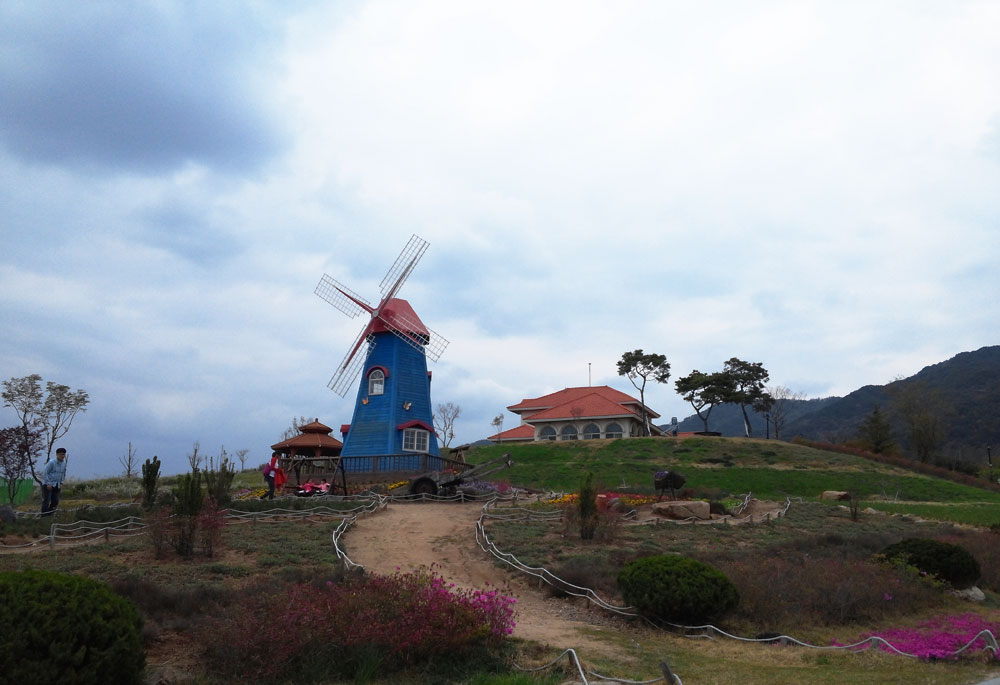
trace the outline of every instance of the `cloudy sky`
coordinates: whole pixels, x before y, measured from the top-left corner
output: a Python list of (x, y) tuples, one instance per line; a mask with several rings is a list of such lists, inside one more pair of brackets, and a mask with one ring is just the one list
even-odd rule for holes
[(434, 401), (460, 404), (457, 443), (492, 434), (491, 418), (520, 399), (590, 382), (632, 391), (614, 368), (623, 351), (639, 348), (666, 354), (674, 372), (670, 384), (650, 388), (646, 399), (666, 418), (691, 414), (671, 383), (693, 369), (716, 370), (731, 356), (764, 363), (775, 383), (817, 398), (889, 381), (965, 351), (998, 343), (1000, 220), (1000, 4), (993, 2), (341, 2), (57, 2), (5, 0), (0, 12), (0, 377), (34, 374), (90, 392), (91, 404), (65, 439), (74, 476), (113, 475), (131, 440), (141, 460), (159, 454), (167, 473), (181, 472), (195, 440), (205, 454), (248, 447), (252, 464), (260, 463), (294, 416), (316, 417), (333, 427), (350, 421), (353, 403), (325, 386), (360, 326), (312, 294), (324, 272), (377, 300), (379, 282), (413, 232), (431, 245), (402, 291), (424, 321), (452, 342), (434, 369)]

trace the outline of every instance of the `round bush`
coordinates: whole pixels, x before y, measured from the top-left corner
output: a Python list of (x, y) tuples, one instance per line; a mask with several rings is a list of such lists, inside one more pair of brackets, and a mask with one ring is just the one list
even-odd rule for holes
[(0, 604), (3, 608), (3, 618), (0, 622), (0, 673), (6, 682), (103, 684), (141, 682), (145, 661), (141, 637), (141, 619), (134, 606), (116, 594), (104, 583), (84, 577), (37, 570), (0, 573)]
[(981, 576), (980, 566), (974, 556), (962, 547), (949, 543), (923, 538), (908, 538), (882, 549), (881, 555), (890, 560), (902, 559), (909, 565), (949, 583), (956, 588), (963, 589), (972, 586)]
[(706, 623), (715, 620), (736, 607), (739, 602), (739, 592), (730, 580), (719, 571), (699, 561), (676, 555), (660, 555), (638, 559), (626, 565), (616, 578), (625, 601), (636, 608), (645, 616), (670, 622), (686, 624)]

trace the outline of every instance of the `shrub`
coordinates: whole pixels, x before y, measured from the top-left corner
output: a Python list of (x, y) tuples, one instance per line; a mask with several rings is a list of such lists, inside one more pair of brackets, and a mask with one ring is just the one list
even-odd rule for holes
[(580, 537), (584, 540), (593, 540), (597, 525), (597, 490), (593, 483), (593, 473), (588, 472), (581, 485), (578, 504)]
[(197, 532), (201, 545), (201, 552), (209, 558), (213, 557), (216, 550), (222, 546), (222, 533), (225, 527), (225, 510), (220, 508), (213, 499), (207, 497), (197, 518)]
[(143, 497), (142, 504), (145, 509), (149, 510), (154, 506), (156, 498), (157, 483), (159, 478), (160, 462), (157, 456), (153, 456), (152, 460), (147, 459), (142, 466), (142, 486)]
[(765, 551), (716, 562), (717, 567), (733, 580), (740, 594), (740, 604), (734, 617), (758, 628), (790, 632), (805, 624), (845, 625), (855, 623), (871, 623), (937, 606), (943, 601), (943, 596), (921, 577), (902, 572), (898, 569), (866, 561), (814, 556), (810, 554), (775, 554)]
[(321, 586), (301, 584), (267, 597), (256, 596), (255, 606), (241, 606), (207, 634), (206, 662), (209, 669), (231, 680), (244, 682), (278, 679), (297, 682), (349, 678), (365, 679), (410, 667), (432, 664), (451, 667), (454, 661), (471, 658), (478, 664), (484, 649), (498, 646), (513, 630), (513, 600), (494, 590), (459, 591), (429, 571), (387, 576), (350, 577), (341, 585), (330, 581)]
[(208, 495), (218, 508), (223, 508), (232, 502), (231, 489), (235, 473), (235, 464), (224, 455), (220, 460), (217, 470), (209, 468), (204, 474)]
[(907, 538), (882, 550), (881, 556), (890, 561), (899, 560), (960, 589), (970, 587), (981, 577), (979, 562), (968, 551), (958, 545), (924, 538)]
[(127, 683), (141, 683), (145, 661), (141, 638), (141, 620), (134, 606), (114, 593), (106, 584), (84, 577), (37, 570), (0, 573), (0, 606), (4, 606), (4, 615), (0, 625), (0, 672), (6, 682)]
[(150, 542), (154, 550), (155, 559), (163, 559), (170, 544), (170, 514), (168, 510), (164, 508), (159, 508), (152, 511), (146, 516), (145, 521), (148, 527)]
[(194, 554), (196, 539), (198, 519), (203, 503), (203, 496), (201, 488), (201, 473), (196, 467), (191, 473), (180, 475), (173, 489), (175, 500), (172, 512), (175, 516), (173, 520), (174, 528), (173, 545), (177, 553), (183, 557), (190, 557)]
[[(617, 538), (622, 518), (620, 513), (606, 508), (597, 507), (589, 525), (592, 529), (590, 540), (603, 543), (611, 543)], [(578, 504), (579, 498), (575, 493), (572, 500), (567, 500), (562, 507), (562, 514), (563, 534), (568, 537), (580, 533), (582, 528), (580, 508)]]
[(217, 583), (186, 583), (176, 586), (153, 580), (134, 574), (129, 574), (111, 581), (111, 587), (119, 595), (132, 602), (148, 620), (163, 622), (174, 618), (176, 624), (184, 629), (188, 629), (192, 623), (207, 615), (218, 612), (220, 607), (232, 604), (238, 599), (237, 592)]
[[(594, 555), (569, 557), (551, 568), (552, 574), (566, 583), (582, 588), (587, 588), (592, 590), (600, 596), (606, 599), (613, 597), (617, 590), (613, 565), (605, 557)], [(557, 597), (564, 597), (573, 594), (579, 594), (579, 590), (558, 583), (545, 586), (550, 594)]]
[(1000, 539), (997, 534), (998, 530), (991, 528), (990, 532), (982, 531), (962, 531), (960, 540), (957, 536), (948, 536), (944, 541), (959, 544), (970, 552), (980, 564), (982, 575), (976, 583), (982, 589), (1000, 593)]
[(739, 591), (725, 575), (708, 565), (690, 558), (673, 555), (660, 555), (636, 559), (625, 566), (619, 574), (617, 580), (625, 602), (634, 606), (647, 617), (676, 623), (688, 624), (709, 622), (720, 618), (739, 604)]

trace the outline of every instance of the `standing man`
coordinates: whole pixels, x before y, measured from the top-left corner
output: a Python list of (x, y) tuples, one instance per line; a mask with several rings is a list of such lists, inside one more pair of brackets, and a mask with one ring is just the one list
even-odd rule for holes
[(59, 504), (61, 483), (65, 480), (67, 451), (61, 447), (56, 450), (56, 459), (46, 463), (42, 475), (42, 503), (41, 514), (45, 515), (53, 512)]

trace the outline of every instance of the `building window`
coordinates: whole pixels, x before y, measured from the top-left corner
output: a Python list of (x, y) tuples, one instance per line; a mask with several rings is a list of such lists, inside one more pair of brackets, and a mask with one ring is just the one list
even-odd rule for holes
[(600, 431), (597, 425), (592, 423), (585, 426), (583, 430), (583, 439), (596, 439), (600, 438)]
[(428, 448), (429, 432), (421, 429), (405, 429), (403, 435), (403, 451), (427, 452)]
[(549, 426), (545, 426), (539, 433), (539, 440), (556, 440), (556, 432), (553, 427)]
[(560, 435), (560, 440), (578, 440), (578, 433), (576, 427), (572, 425), (567, 425), (562, 428)]
[(385, 374), (379, 369), (374, 369), (369, 375), (369, 386), (368, 395), (381, 395), (384, 391), (384, 384)]
[(622, 438), (623, 434), (621, 426), (617, 423), (610, 423), (606, 428), (605, 434), (607, 438)]

